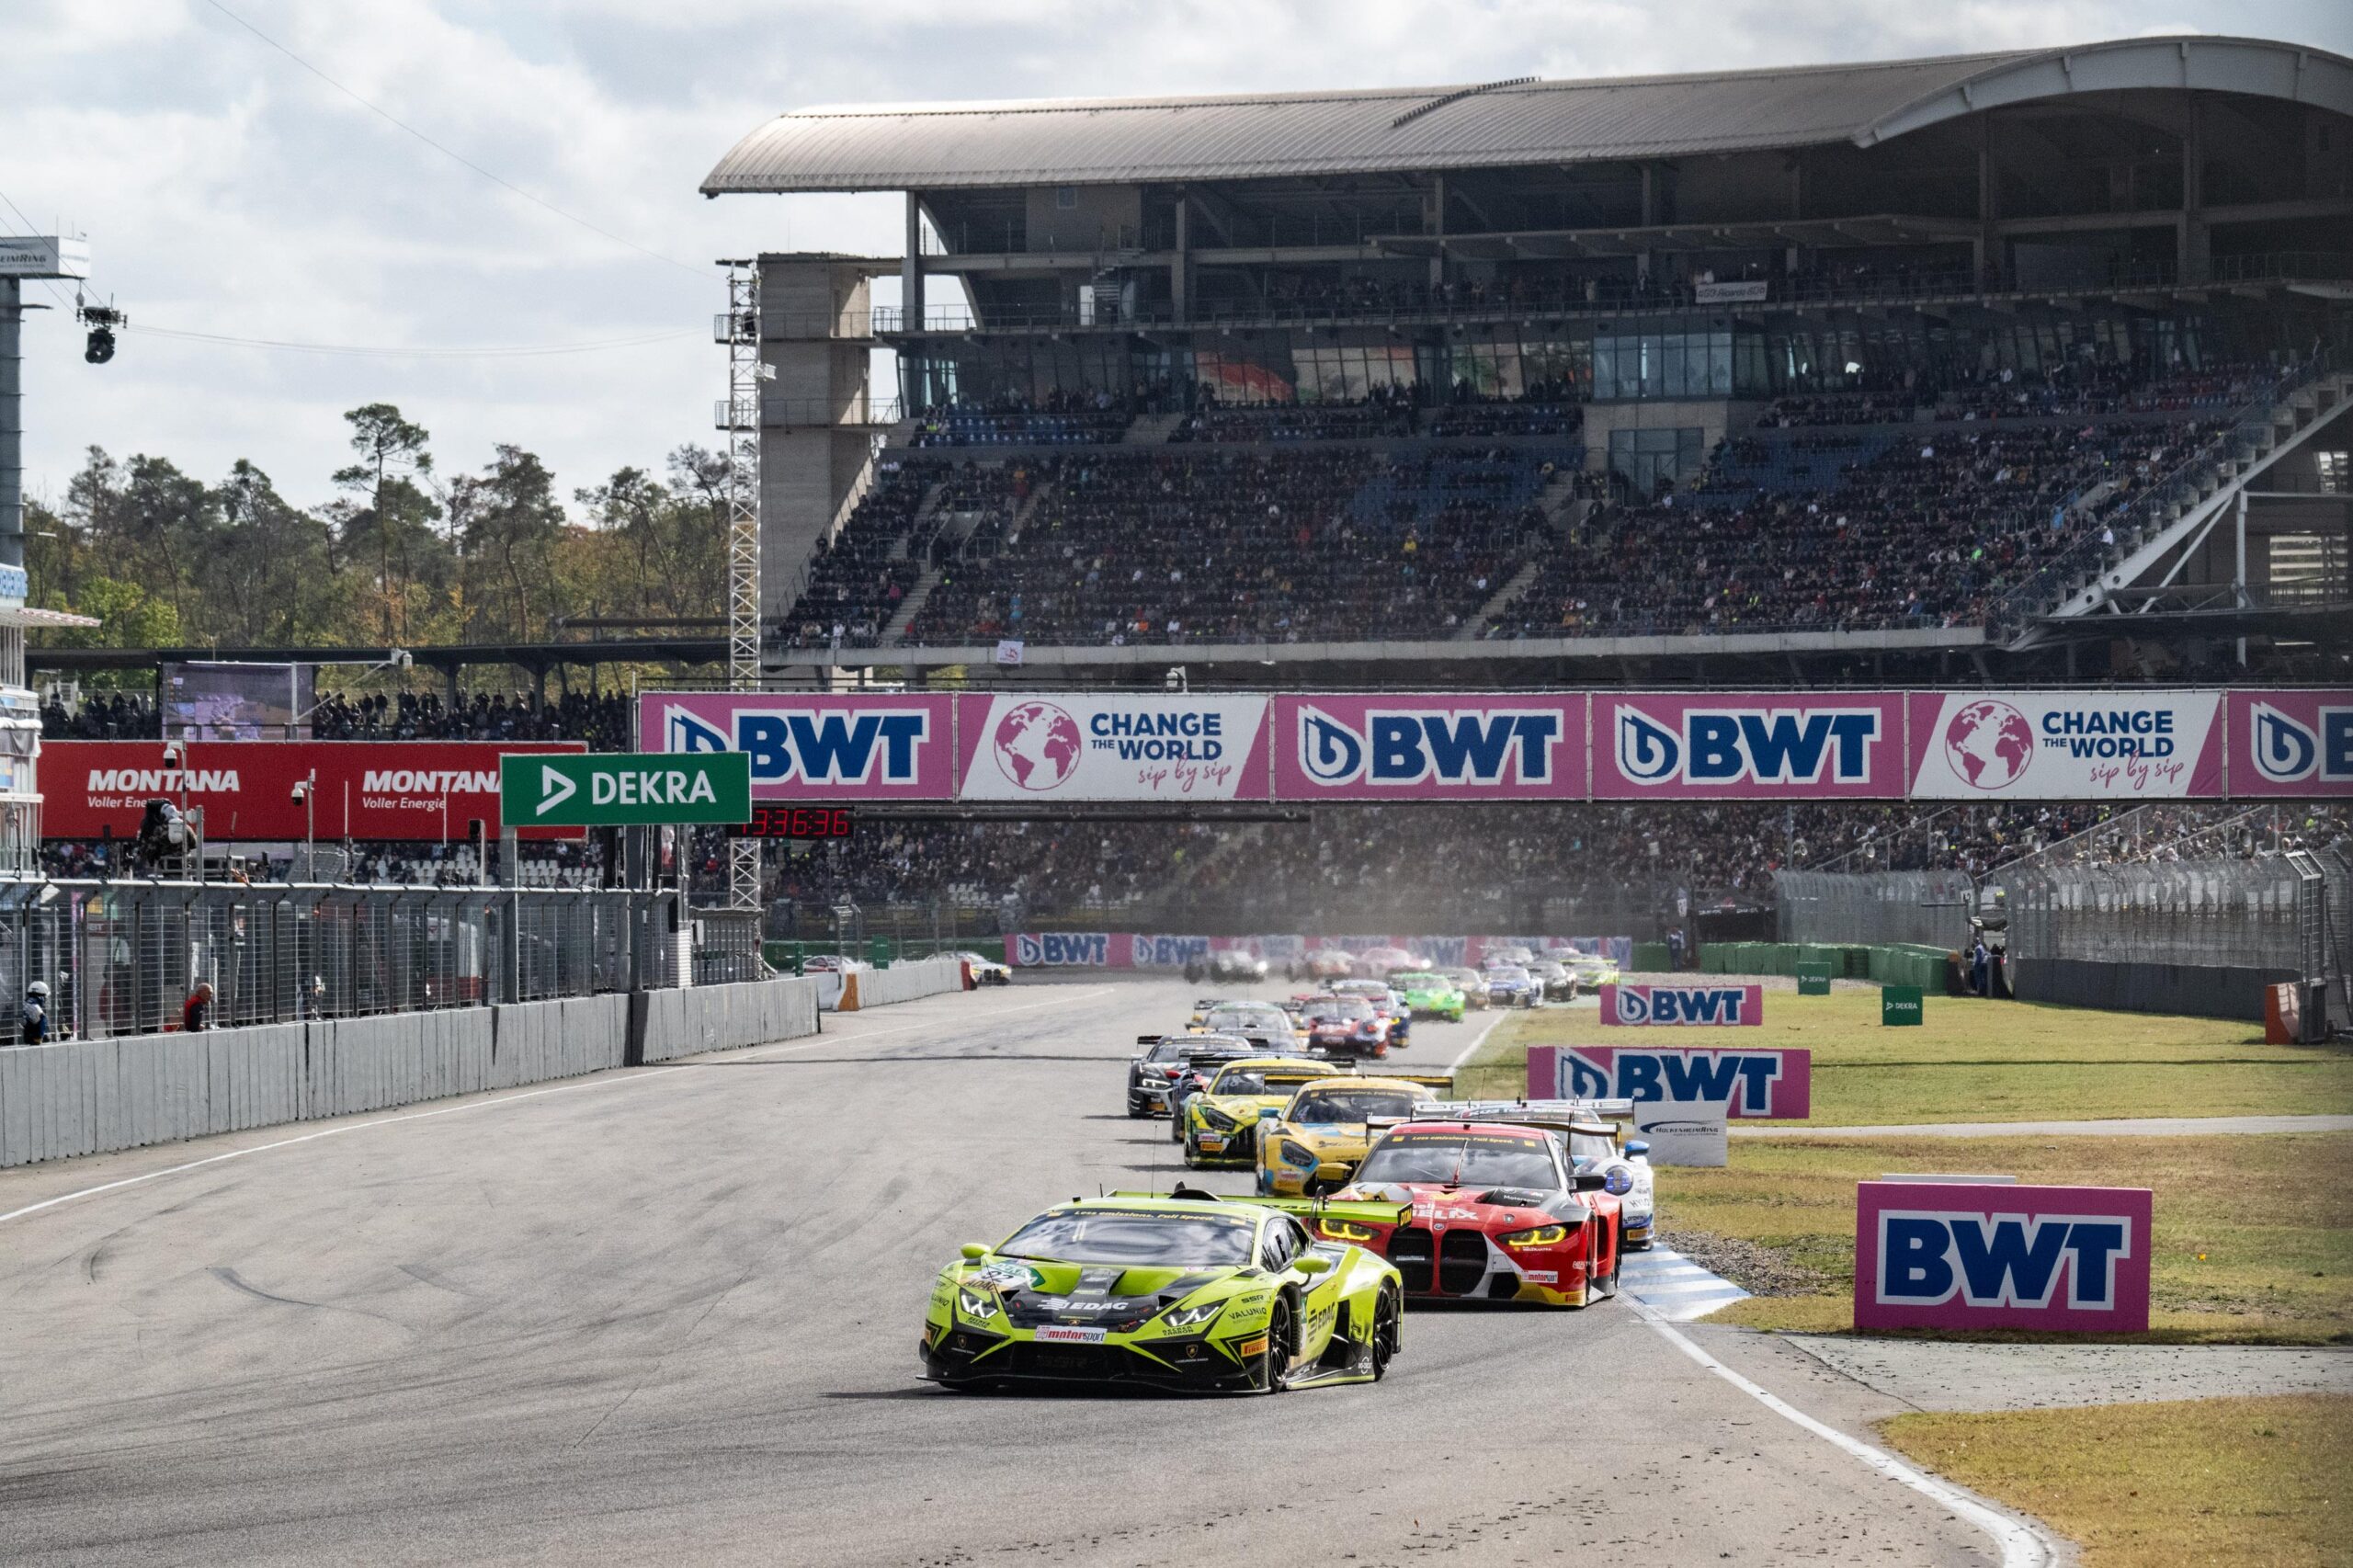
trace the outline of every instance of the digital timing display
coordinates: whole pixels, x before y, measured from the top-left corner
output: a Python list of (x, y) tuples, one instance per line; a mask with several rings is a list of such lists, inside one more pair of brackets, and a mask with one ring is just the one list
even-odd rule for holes
[(730, 826), (729, 836), (743, 837), (807, 839), (841, 839), (853, 835), (853, 809), (846, 806), (810, 806), (755, 802), (750, 823)]

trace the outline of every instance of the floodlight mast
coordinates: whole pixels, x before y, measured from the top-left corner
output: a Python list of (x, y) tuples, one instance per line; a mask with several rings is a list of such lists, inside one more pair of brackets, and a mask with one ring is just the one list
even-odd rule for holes
[[(724, 504), (727, 511), (729, 680), (733, 691), (757, 691), (762, 680), (760, 483), (762, 381), (759, 271), (756, 258), (722, 261), (727, 271), (728, 309), (720, 334), (728, 349), (728, 395), (720, 422), (726, 433), (728, 466)], [(729, 908), (755, 912), (760, 903), (763, 840), (745, 835), (731, 840), (729, 858)]]

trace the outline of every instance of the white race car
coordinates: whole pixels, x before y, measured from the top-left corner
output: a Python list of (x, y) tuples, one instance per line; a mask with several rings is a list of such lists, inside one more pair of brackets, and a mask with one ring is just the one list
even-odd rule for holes
[(975, 985), (1009, 985), (1013, 977), (1012, 968), (1001, 960), (993, 960), (974, 950), (960, 950), (948, 955), (962, 961), (969, 969)]

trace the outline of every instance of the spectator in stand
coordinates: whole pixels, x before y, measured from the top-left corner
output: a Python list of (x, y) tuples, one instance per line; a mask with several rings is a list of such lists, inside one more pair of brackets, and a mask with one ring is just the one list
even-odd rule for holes
[(212, 1028), (212, 1010), (215, 994), (213, 984), (208, 980), (199, 980), (185, 1002), (183, 1012), (183, 1029), (188, 1032), (201, 1032)]

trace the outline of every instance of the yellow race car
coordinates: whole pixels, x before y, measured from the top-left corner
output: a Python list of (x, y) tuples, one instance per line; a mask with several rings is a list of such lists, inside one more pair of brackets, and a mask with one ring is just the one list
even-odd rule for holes
[(1182, 1138), (1187, 1166), (1248, 1166), (1254, 1163), (1260, 1111), (1270, 1108), (1279, 1113), (1299, 1088), (1308, 1083), (1347, 1072), (1331, 1062), (1280, 1056), (1242, 1058), (1223, 1064), (1204, 1089), (1184, 1100)]
[(1323, 1076), (1302, 1085), (1282, 1108), (1261, 1112), (1256, 1137), (1256, 1192), (1267, 1196), (1313, 1196), (1347, 1185), (1381, 1128), (1411, 1116), (1414, 1105), (1438, 1098), (1438, 1090), (1451, 1090), (1451, 1075), (1381, 1075)]

